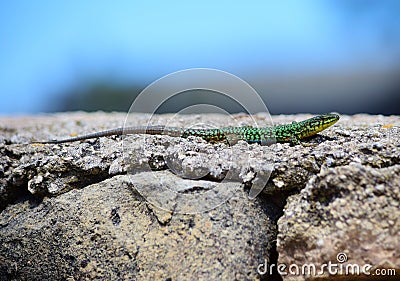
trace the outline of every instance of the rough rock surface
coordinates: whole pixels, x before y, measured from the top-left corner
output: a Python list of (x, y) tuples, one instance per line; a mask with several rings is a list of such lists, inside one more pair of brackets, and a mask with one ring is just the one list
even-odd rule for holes
[[(314, 264), (318, 274), (310, 274), (315, 277), (325, 277), (338, 275), (334, 269), (329, 272), (327, 268), (321, 271), (321, 266), (330, 262), (341, 266), (346, 277), (346, 268), (358, 264), (360, 273), (363, 265), (372, 265), (367, 267), (366, 274), (357, 274), (357, 269), (349, 269), (349, 273), (354, 272), (356, 277), (363, 277), (367, 280), (380, 277), (385, 280), (398, 278), (400, 266), (400, 160), (400, 117), (365, 116), (343, 117), (341, 123), (337, 126), (336, 133), (342, 136), (329, 149), (330, 153), (323, 154), (326, 162), (319, 173), (309, 179), (306, 187), (300, 193), (289, 197), (282, 216), (278, 222), (277, 250), (279, 254), (278, 264), (286, 265), (282, 275), (286, 280), (304, 280), (310, 275), (307, 270), (301, 275), (301, 266), (305, 264)], [(288, 267), (292, 265), (294, 269), (300, 268), (300, 274), (291, 274)], [(378, 276), (380, 268), (389, 269), (385, 271)], [(317, 155), (315, 151), (310, 154)]]
[[(53, 198), (45, 198), (41, 203), (24, 200), (7, 208), (3, 211), (0, 222), (2, 234), (0, 252), (2, 270), (1, 275), (10, 279), (21, 280), (83, 280), (169, 280), (189, 280), (196, 276), (209, 280), (253, 279), (258, 275), (255, 269), (261, 257), (265, 257), (271, 248), (271, 242), (276, 234), (275, 225), (268, 216), (268, 207), (256, 201), (247, 202), (238, 188), (238, 196), (232, 198), (222, 206), (209, 212), (196, 215), (171, 214), (147, 204), (143, 198), (135, 191), (134, 185), (143, 184), (150, 176), (144, 173), (132, 180), (126, 175), (119, 175), (96, 184), (62, 194)], [(166, 182), (178, 182), (183, 180), (164, 170), (161, 175)], [(256, 217), (259, 223), (253, 223)]]
[[(124, 126), (125, 115), (116, 113), (67, 113), (40, 117), (0, 118), (0, 272), (1, 280), (80, 279), (121, 280), (185, 280), (197, 278), (208, 280), (253, 280), (270, 278), (257, 272), (258, 264), (320, 262), (336, 259), (338, 251), (346, 252), (350, 262), (370, 263), (375, 266), (399, 268), (399, 216), (400, 118), (362, 115), (342, 116), (339, 123), (299, 146), (276, 144), (269, 146), (249, 145), (242, 142), (230, 147), (223, 144), (208, 144), (196, 138), (180, 139), (163, 136), (146, 136), (110, 137), (66, 144), (32, 145), (28, 141), (62, 137)], [(198, 123), (224, 126), (253, 125), (252, 120), (245, 115), (233, 115), (232, 120), (220, 115), (160, 115), (153, 118), (152, 123), (180, 127), (192, 127)], [(252, 201), (246, 196), (252, 186), (264, 186), (271, 172), (271, 177), (260, 196)], [(305, 119), (311, 115), (274, 116), (275, 124)], [(147, 125), (148, 115), (139, 114), (130, 116), (129, 125)], [(255, 115), (258, 125), (269, 125), (265, 114)], [(302, 280), (306, 276), (282, 276)], [(278, 260), (275, 247), (278, 238)], [(281, 278), (275, 271), (274, 279)], [(162, 210), (152, 204), (168, 210)]]
[[(390, 268), (399, 269), (400, 265), (400, 220), (400, 165), (380, 169), (363, 166), (359, 164), (351, 164), (346, 166), (326, 169), (310, 180), (305, 189), (299, 194), (290, 197), (283, 216), (279, 221), (278, 245), (277, 249), (280, 254), (279, 263), (288, 265), (293, 264), (301, 266), (306, 263), (315, 265), (317, 273), (323, 265), (331, 262), (345, 267), (351, 264), (358, 264), (360, 269), (354, 269), (354, 273), (362, 272), (362, 266), (369, 264), (365, 277), (369, 274), (373, 276), (376, 268)], [(318, 275), (329, 276), (327, 267), (324, 272)], [(288, 279), (301, 279), (296, 276), (287, 275)]]

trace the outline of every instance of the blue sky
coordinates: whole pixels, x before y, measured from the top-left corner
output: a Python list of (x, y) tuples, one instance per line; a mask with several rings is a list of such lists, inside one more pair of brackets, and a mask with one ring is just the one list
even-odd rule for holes
[[(398, 47), (398, 36), (393, 41), (392, 29), (400, 27), (387, 8), (395, 1), (376, 1), (384, 4), (373, 4), (373, 9), (365, 9), (362, 1), (330, 1), (288, 1), (254, 1), (250, 2), (210, 1), (63, 1), (2, 1), (0, 8), (0, 114), (36, 113), (45, 109), (44, 105), (58, 98), (56, 94), (88, 77), (107, 77), (125, 83), (136, 81), (147, 84), (171, 72), (194, 67), (207, 67), (225, 70), (245, 79), (258, 71), (266, 71), (275, 75), (288, 75), (307, 72), (327, 71), (343, 67), (375, 67), (387, 68), (397, 63), (394, 59), (399, 57), (393, 44)], [(389, 31), (386, 38), (381, 26), (377, 22), (383, 22)]]

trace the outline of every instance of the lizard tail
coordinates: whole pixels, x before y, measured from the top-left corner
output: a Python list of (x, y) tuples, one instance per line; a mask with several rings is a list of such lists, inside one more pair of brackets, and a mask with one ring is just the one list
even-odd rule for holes
[(178, 128), (161, 126), (139, 126), (137, 127), (125, 127), (109, 130), (79, 136), (63, 139), (58, 140), (36, 141), (31, 142), (31, 144), (55, 144), (71, 142), (102, 137), (110, 136), (115, 135), (141, 134), (160, 135), (166, 135), (174, 137), (181, 137), (183, 134), (183, 130)]

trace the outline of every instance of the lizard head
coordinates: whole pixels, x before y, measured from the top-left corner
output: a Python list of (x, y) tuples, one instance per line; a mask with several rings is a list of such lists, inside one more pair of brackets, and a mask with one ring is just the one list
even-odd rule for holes
[(303, 138), (312, 136), (322, 131), (336, 123), (340, 118), (338, 114), (323, 114), (300, 122), (302, 126), (299, 126), (302, 128), (301, 137)]

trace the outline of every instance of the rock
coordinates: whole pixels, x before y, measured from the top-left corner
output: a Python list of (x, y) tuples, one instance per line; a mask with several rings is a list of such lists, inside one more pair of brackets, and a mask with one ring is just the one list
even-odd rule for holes
[[(32, 145), (28, 141), (61, 138), (124, 126), (125, 114), (85, 113), (78, 112), (34, 117), (0, 118), (0, 236), (0, 280), (62, 279), (73, 280), (90, 279), (111, 280), (187, 280), (196, 278), (210, 280), (247, 280), (268, 279), (272, 276), (257, 273), (262, 265), (293, 261), (320, 261), (326, 258), (335, 260), (339, 250), (347, 254), (350, 261), (385, 263), (398, 270), (398, 256), (393, 249), (399, 249), (397, 213), (399, 208), (398, 167), (400, 163), (399, 118), (367, 115), (342, 116), (339, 123), (299, 146), (291, 146), (287, 143), (268, 146), (252, 145), (242, 142), (232, 146), (206, 143), (198, 138), (181, 139), (164, 136), (142, 136), (108, 137), (64, 144)], [(253, 125), (245, 115), (234, 115), (229, 119), (222, 115), (205, 114), (201, 115), (153, 115), (152, 124), (166, 124), (177, 127), (192, 127), (198, 123), (224, 126)], [(275, 123), (288, 123), (310, 117), (310, 115), (274, 116)], [(148, 124), (148, 116), (144, 114), (133, 114), (129, 126)], [(269, 125), (264, 114), (254, 116), (260, 126)], [(347, 244), (330, 245), (341, 235), (347, 239)], [(264, 188), (255, 200), (249, 200)], [(277, 221), (281, 215), (278, 236)], [(273, 278), (281, 278), (274, 270)], [(364, 253), (370, 260), (362, 259)], [(279, 248), (274, 247), (278, 238)], [(350, 247), (339, 249), (338, 245)]]
[[(134, 186), (142, 184), (153, 176), (142, 174), (137, 176), (119, 175), (81, 189), (76, 189), (52, 198), (44, 198), (42, 202), (37, 202), (31, 199), (24, 200), (5, 209), (1, 214), (0, 225), (1, 232), (0, 243), (1, 276), (6, 276), (6, 280), (12, 279), (25, 280), (58, 280), (73, 277), (75, 281), (84, 279), (119, 280), (190, 280), (194, 275), (209, 280), (223, 279), (228, 280), (236, 279), (245, 280), (256, 279), (258, 275), (256, 269), (259, 262), (268, 256), (268, 252), (272, 247), (276, 231), (276, 226), (268, 209), (274, 209), (257, 201), (249, 201), (242, 189), (238, 188), (236, 196), (229, 199), (226, 203), (211, 211), (192, 215), (168, 213), (148, 204), (136, 191)], [(169, 172), (162, 177), (183, 181)]]
[[(299, 194), (289, 197), (283, 215), (278, 222), (278, 236), (277, 249), (279, 253), (278, 263), (287, 265), (294, 264), (300, 267), (304, 264), (314, 264), (318, 270), (330, 261), (344, 268), (350, 264), (359, 265), (359, 269), (368, 264), (368, 273), (374, 275), (375, 268), (391, 268), (399, 270), (400, 266), (400, 257), (398, 249), (400, 249), (400, 220), (400, 210), (398, 206), (400, 199), (400, 164), (387, 168), (377, 168), (365, 167), (359, 164), (352, 164), (341, 167), (330, 168), (313, 177)], [(305, 280), (307, 276), (289, 276), (283, 279), (294, 280)], [(325, 278), (329, 275), (327, 269), (324, 273)], [(344, 270), (341, 275), (345, 275)]]

